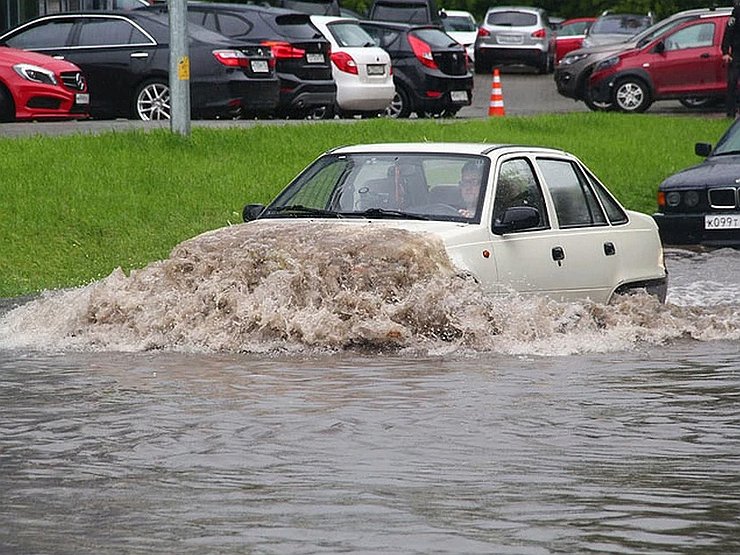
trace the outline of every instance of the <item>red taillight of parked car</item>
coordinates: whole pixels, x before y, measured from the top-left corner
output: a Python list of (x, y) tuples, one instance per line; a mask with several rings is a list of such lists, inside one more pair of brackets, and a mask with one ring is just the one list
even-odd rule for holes
[(334, 64), (340, 71), (352, 74), (358, 74), (358, 68), (356, 63), (352, 56), (347, 53), (343, 52), (331, 52), (331, 59)]
[(296, 48), (287, 42), (277, 41), (263, 41), (262, 45), (271, 47), (273, 55), (276, 59), (294, 59), (303, 58), (306, 53), (304, 49)]
[(481, 27), (479, 27), (477, 32), (477, 36), (480, 37), (489, 37), (491, 32), (486, 29)]
[(431, 47), (424, 41), (412, 35), (408, 35), (408, 40), (413, 52), (419, 61), (424, 65), (432, 69), (438, 69), (437, 63), (434, 61)]
[(213, 53), (214, 57), (223, 65), (231, 67), (249, 68), (249, 58), (242, 52), (238, 50), (215, 50)]
[(538, 29), (538, 30), (531, 33), (531, 37), (537, 39), (543, 39), (546, 37), (546, 33), (544, 29)]

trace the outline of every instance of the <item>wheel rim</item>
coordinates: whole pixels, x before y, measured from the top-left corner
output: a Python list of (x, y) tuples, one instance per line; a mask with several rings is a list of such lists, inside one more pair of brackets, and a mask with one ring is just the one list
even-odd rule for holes
[(392, 118), (398, 118), (403, 110), (403, 100), (398, 92), (396, 92), (390, 104), (386, 110), (386, 115)]
[(137, 113), (140, 119), (145, 121), (156, 120), (170, 120), (170, 97), (169, 88), (165, 85), (161, 83), (151, 83), (144, 87), (140, 92), (138, 96), (136, 105)]
[(640, 107), (644, 101), (644, 91), (638, 84), (631, 82), (626, 82), (619, 87), (616, 94), (616, 101), (620, 108), (626, 111), (632, 111)]

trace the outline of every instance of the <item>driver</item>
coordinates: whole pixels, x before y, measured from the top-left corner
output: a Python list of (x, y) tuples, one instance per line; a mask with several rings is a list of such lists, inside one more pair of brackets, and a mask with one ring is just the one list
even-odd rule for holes
[(477, 211), (478, 202), (482, 183), (482, 164), (474, 160), (470, 160), (461, 168), (461, 177), (459, 183), (459, 189), (463, 202), (463, 206), (458, 211), (461, 216), (468, 218), (474, 217)]

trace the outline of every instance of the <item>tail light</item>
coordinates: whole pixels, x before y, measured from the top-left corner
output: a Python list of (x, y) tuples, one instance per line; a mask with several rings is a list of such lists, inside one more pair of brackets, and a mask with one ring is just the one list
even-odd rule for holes
[(279, 41), (263, 41), (262, 44), (271, 48), (274, 57), (278, 59), (290, 59), (303, 58), (305, 55), (305, 50), (293, 47), (290, 43)]
[(358, 74), (358, 68), (356, 63), (354, 59), (348, 54), (344, 52), (331, 52), (331, 60), (339, 70), (347, 73), (354, 74)]
[(540, 29), (536, 31), (534, 31), (531, 35), (531, 37), (537, 39), (543, 39), (546, 37), (546, 33), (544, 29)]
[(433, 58), (431, 47), (424, 41), (412, 35), (408, 35), (408, 40), (411, 46), (413, 52), (419, 61), (424, 65), (432, 69), (439, 69)]
[(249, 67), (249, 58), (242, 52), (238, 50), (216, 50), (212, 53), (218, 61), (225, 66), (246, 68)]
[(486, 29), (482, 27), (479, 27), (477, 32), (477, 36), (480, 37), (489, 37), (491, 33)]

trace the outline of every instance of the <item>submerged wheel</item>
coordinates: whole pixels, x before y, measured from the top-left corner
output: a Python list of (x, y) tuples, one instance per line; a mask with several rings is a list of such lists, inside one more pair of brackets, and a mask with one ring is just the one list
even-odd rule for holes
[(134, 115), (137, 119), (145, 121), (160, 120), (169, 120), (171, 116), (170, 96), (170, 92), (168, 84), (161, 80), (150, 80), (139, 86), (136, 93), (134, 103)]

